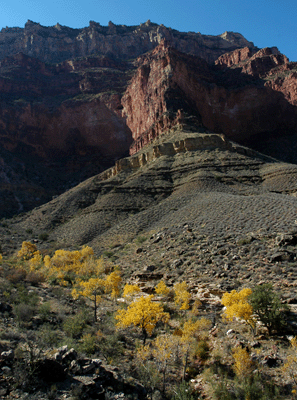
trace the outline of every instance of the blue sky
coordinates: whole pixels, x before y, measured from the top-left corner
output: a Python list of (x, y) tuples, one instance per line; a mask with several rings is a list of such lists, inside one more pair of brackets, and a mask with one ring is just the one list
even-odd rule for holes
[(23, 27), (28, 19), (46, 26), (51, 26), (57, 23), (75, 28), (81, 28), (89, 25), (91, 19), (106, 27), (111, 19), (114, 24), (135, 25), (145, 22), (149, 19), (153, 22), (185, 32), (190, 31), (199, 32), (203, 34), (218, 35), (226, 31), (232, 31), (240, 33), (260, 48), (264, 47), (277, 46), (281, 52), (288, 56), (291, 61), (297, 61), (297, 0), (251, 0), (247, 1), (237, 0), (157, 0), (86, 0), (82, 1), (74, 0), (1, 0), (0, 7), (0, 29), (7, 26), (12, 27), (16, 26)]

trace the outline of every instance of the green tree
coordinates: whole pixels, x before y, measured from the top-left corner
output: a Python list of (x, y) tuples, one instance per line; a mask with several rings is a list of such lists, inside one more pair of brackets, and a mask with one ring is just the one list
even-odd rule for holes
[(252, 308), (254, 313), (264, 325), (268, 329), (269, 335), (274, 331), (279, 331), (283, 329), (286, 325), (286, 321), (284, 312), (288, 311), (288, 307), (286, 304), (282, 304), (279, 295), (273, 291), (273, 288), (271, 284), (264, 284), (256, 286), (251, 294), (248, 299), (248, 301)]

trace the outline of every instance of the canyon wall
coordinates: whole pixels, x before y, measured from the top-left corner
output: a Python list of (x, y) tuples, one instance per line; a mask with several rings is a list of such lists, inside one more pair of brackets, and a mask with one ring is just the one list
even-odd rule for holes
[(186, 124), (190, 115), (197, 125), (203, 126), (210, 131), (225, 134), (228, 138), (241, 142), (256, 135), (280, 131), (297, 131), (296, 86), (296, 63), (289, 63), (288, 59), (275, 48), (267, 48), (256, 52), (247, 48), (237, 50), (220, 57), (213, 66), (203, 59), (182, 53), (163, 42), (153, 52), (139, 58), (139, 67), (122, 99), (123, 111), (132, 134), (134, 142), (130, 149), (130, 154), (134, 154), (146, 144), (176, 124)]

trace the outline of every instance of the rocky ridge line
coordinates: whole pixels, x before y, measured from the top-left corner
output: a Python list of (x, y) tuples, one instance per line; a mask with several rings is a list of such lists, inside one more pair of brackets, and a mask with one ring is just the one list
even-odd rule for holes
[(135, 26), (116, 25), (111, 22), (105, 27), (91, 20), (89, 26), (79, 29), (74, 29), (58, 24), (51, 27), (46, 27), (32, 21), (28, 20), (24, 28), (3, 28), (0, 33), (0, 60), (6, 56), (22, 52), (28, 55), (50, 63), (57, 63), (71, 58), (84, 57), (95, 54), (102, 54), (122, 59), (131, 59), (153, 49), (165, 39), (182, 52), (194, 54), (211, 62), (227, 51), (246, 46), (254, 48), (254, 43), (247, 41), (240, 33), (226, 32), (221, 35), (214, 36), (191, 32), (182, 32), (153, 23), (149, 20), (145, 23)]

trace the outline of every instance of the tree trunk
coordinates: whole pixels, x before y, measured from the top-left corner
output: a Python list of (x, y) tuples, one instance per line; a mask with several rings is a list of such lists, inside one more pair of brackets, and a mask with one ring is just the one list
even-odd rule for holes
[(97, 305), (96, 292), (94, 295), (94, 319), (96, 323), (97, 321)]

